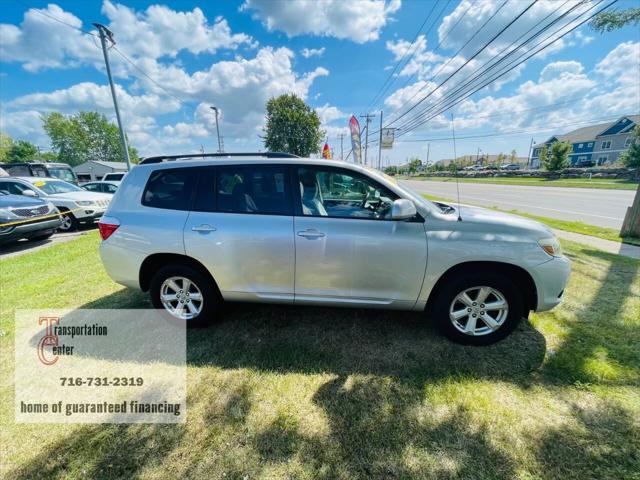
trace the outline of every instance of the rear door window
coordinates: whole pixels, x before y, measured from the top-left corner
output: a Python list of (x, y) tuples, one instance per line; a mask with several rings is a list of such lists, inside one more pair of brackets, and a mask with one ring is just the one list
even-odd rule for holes
[(257, 165), (235, 166), (227, 166), (217, 167), (215, 187), (215, 196), (216, 210), (220, 212), (283, 215), (293, 215), (291, 194), (287, 167), (280, 165)]
[(195, 184), (198, 168), (178, 168), (176, 169), (163, 169), (152, 172), (147, 183), (142, 199), (142, 204), (150, 207), (177, 210), (188, 210), (190, 206), (192, 195), (194, 191)]

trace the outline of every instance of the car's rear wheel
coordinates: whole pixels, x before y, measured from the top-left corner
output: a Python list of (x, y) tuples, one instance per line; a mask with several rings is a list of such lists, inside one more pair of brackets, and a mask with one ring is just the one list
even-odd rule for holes
[(160, 269), (151, 280), (150, 289), (151, 300), (155, 308), (163, 310), (173, 318), (185, 322), (188, 327), (199, 327), (208, 325), (214, 321), (221, 305), (221, 299), (215, 287), (209, 278), (196, 269), (189, 266), (175, 265), (170, 265)]
[(487, 345), (501, 340), (514, 330), (523, 315), (523, 295), (505, 275), (492, 272), (478, 272), (459, 275), (451, 279), (438, 291), (434, 306), (434, 316), (442, 332), (449, 338), (458, 343), (474, 345)]

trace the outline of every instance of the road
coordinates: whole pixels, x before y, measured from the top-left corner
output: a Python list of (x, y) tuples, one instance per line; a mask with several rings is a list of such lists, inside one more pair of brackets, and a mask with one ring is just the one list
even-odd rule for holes
[[(520, 186), (468, 183), (459, 183), (461, 203), (498, 208), (504, 210), (516, 210), (531, 214), (565, 220), (578, 221), (597, 226), (620, 229), (628, 206), (632, 204), (635, 192), (630, 190), (617, 190), (551, 187)], [(401, 181), (420, 193), (428, 194), (449, 199), (456, 199), (456, 182), (439, 182), (412, 180)]]

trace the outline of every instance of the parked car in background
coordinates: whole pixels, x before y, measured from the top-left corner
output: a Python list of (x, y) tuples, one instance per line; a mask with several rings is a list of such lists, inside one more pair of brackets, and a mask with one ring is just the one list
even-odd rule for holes
[(43, 177), (56, 178), (73, 184), (78, 185), (78, 180), (76, 175), (70, 165), (64, 163), (44, 162), (21, 162), (19, 163), (11, 163), (7, 164), (3, 167), (10, 176), (23, 177)]
[(522, 167), (518, 164), (514, 163), (510, 163), (508, 164), (504, 164), (500, 166), (500, 169), (503, 170), (518, 170)]
[(20, 195), (12, 195), (0, 190), (0, 245), (23, 239), (36, 240), (43, 240), (49, 238), (58, 228), (61, 224), (61, 217), (58, 210), (50, 201), (34, 198), (30, 198)]
[(101, 238), (100, 254), (107, 273), (118, 283), (149, 292), (154, 306), (192, 326), (211, 323), (224, 300), (380, 308), (421, 311), (427, 310), (446, 335), (458, 342), (480, 345), (492, 343), (508, 335), (528, 312), (549, 310), (561, 302), (571, 263), (562, 253), (559, 242), (549, 228), (532, 220), (480, 208), (440, 206), (421, 197), (380, 172), (344, 162), (302, 158), (267, 152), (250, 157), (213, 155), (215, 162), (193, 155), (147, 158), (127, 175), (99, 224)]
[(575, 167), (582, 168), (586, 168), (595, 166), (595, 162), (592, 160), (580, 160), (582, 161), (578, 161), (575, 165)]
[(103, 176), (101, 180), (104, 181), (117, 182), (121, 182), (124, 178), (126, 176), (126, 172), (111, 172), (113, 173), (108, 173)]
[(110, 181), (97, 181), (85, 183), (81, 187), (82, 189), (93, 192), (99, 192), (103, 193), (114, 194), (117, 190), (120, 182)]
[(10, 194), (34, 197), (50, 201), (60, 210), (62, 217), (62, 222), (59, 228), (62, 231), (76, 230), (80, 223), (93, 223), (103, 215), (112, 197), (110, 194), (91, 192), (84, 190), (77, 186), (61, 180), (50, 178), (24, 177), (0, 177), (0, 191), (4, 191)]

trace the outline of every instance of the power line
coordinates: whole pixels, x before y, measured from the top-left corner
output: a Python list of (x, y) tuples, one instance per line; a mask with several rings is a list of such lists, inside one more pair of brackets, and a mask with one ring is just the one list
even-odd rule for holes
[[(526, 58), (517, 62), (514, 61), (512, 66), (507, 65), (508, 69), (500, 72), (496, 75), (461, 98), (454, 99), (454, 102), (440, 109), (429, 117), (410, 126), (404, 129), (400, 135), (404, 135), (427, 122), (434, 117), (458, 104), (475, 93), (508, 73), (518, 66), (570, 33), (581, 26), (599, 13), (605, 10), (619, 0), (613, 0), (604, 7), (581, 21), (570, 29), (553, 39), (548, 43), (527, 56), (528, 51), (519, 58), (527, 54)], [(534, 50), (552, 36), (552, 34), (536, 44), (530, 51)], [(572, 20), (558, 30), (553, 34), (556, 34), (571, 24)], [(590, 8), (585, 12), (579, 15), (579, 17), (604, 1), (602, 0)]]
[(59, 23), (67, 26), (81, 32), (99, 39), (99, 36), (92, 32), (81, 28), (62, 20), (42, 11), (32, 7), (26, 4), (19, 0), (15, 0), (17, 3), (26, 8), (30, 11), (44, 17), (46, 17)]
[[(382, 98), (387, 90), (395, 80), (393, 76), (407, 54), (418, 38), (420, 33), (429, 19), (439, 0), (436, 0), (433, 4), (428, 14), (419, 28), (409, 46), (391, 72), (368, 106), (367, 110), (376, 105), (376, 103), (379, 99), (378, 97)], [(451, 0), (447, 0), (443, 8), (434, 21), (426, 34), (427, 36), (435, 24), (437, 19), (444, 10), (450, 1)], [(415, 49), (405, 64), (405, 66), (415, 54), (417, 50), (417, 43)], [(391, 83), (387, 83), (391, 80)]]
[(162, 90), (168, 95), (172, 97), (178, 101), (182, 106), (186, 101), (178, 97), (169, 91), (163, 86), (148, 74), (131, 59), (120, 50), (113, 44), (112, 49), (117, 52), (120, 56), (137, 70), (149, 80)]
[[(460, 84), (433, 105), (424, 109), (411, 119), (405, 121), (400, 127), (408, 129), (411, 124), (418, 121), (439, 105), (445, 103), (454, 97), (468, 86), (504, 61), (514, 53), (518, 51), (525, 45), (540, 35), (566, 16), (585, 1), (582, 1), (572, 7), (514, 48), (500, 59), (500, 55), (502, 54), (535, 28), (534, 26), (521, 35), (483, 65), (479, 67), (470, 74), (462, 81), (463, 85)], [(537, 24), (538, 26), (559, 9), (557, 9), (549, 15), (548, 15)], [(536, 48), (541, 43), (537, 43), (530, 51)], [(556, 31), (555, 34), (567, 26), (566, 25)], [(551, 37), (553, 33), (545, 38), (545, 40)]]
[[(470, 42), (478, 35), (509, 1), (510, 0), (505, 0), (485, 22), (481, 25), (479, 29), (476, 29), (474, 34), (454, 54), (443, 64), (440, 67), (436, 73), (432, 75), (430, 79), (407, 100), (398, 108), (397, 112), (400, 112), (406, 105), (429, 85), (429, 82), (433, 81), (442, 70), (467, 47)], [(434, 50), (434, 54), (451, 32), (457, 25), (456, 23)], [(404, 88), (415, 74), (409, 78), (401, 88)], [(399, 119), (389, 120), (387, 126), (394, 122)], [(465, 11), (460, 20), (464, 17)]]

